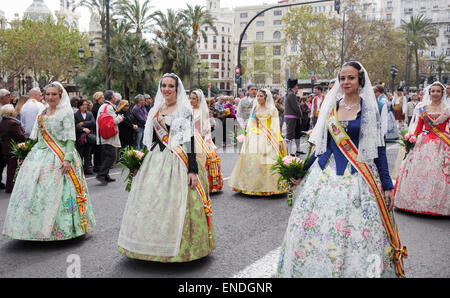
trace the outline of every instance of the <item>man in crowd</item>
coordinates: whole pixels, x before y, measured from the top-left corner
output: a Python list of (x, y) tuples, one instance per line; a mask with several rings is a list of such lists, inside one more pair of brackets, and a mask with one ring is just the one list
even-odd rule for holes
[(288, 79), (287, 83), (288, 91), (284, 103), (284, 120), (286, 124), (286, 133), (287, 145), (288, 153), (292, 156), (298, 155), (302, 153), (300, 149), (301, 127), (301, 123), (302, 113), (299, 102), (296, 95), (299, 89), (297, 79)]
[(257, 91), (257, 87), (255, 84), (251, 84), (249, 85), (248, 86), (248, 96), (243, 98), (240, 100), (236, 115), (237, 120), (240, 126), (244, 129), (246, 129), (247, 122), (250, 116), (251, 110), (253, 106), (253, 103), (256, 99)]
[(450, 96), (450, 81), (448, 84), (447, 82), (446, 89), (447, 100), (449, 100)]
[(311, 120), (311, 127), (313, 128), (315, 125), (317, 121), (321, 106), (325, 97), (323, 93), (323, 87), (319, 86), (315, 86), (317, 87), (314, 87), (314, 92), (315, 96), (313, 97), (311, 105), (311, 116), (310, 114)]
[(395, 119), (398, 121), (399, 127), (400, 128), (404, 125), (405, 119), (405, 115), (407, 108), (407, 100), (403, 93), (403, 88), (398, 88), (397, 91), (394, 96), (393, 101), (393, 107)]
[(96, 179), (100, 181), (103, 185), (116, 180), (109, 176), (109, 171), (114, 164), (116, 157), (116, 148), (120, 148), (121, 146), (119, 135), (119, 133), (107, 139), (102, 138), (99, 133), (99, 125), (98, 120), (104, 112), (106, 107), (106, 113), (113, 117), (115, 126), (118, 132), (118, 124), (124, 120), (123, 115), (117, 115), (115, 105), (116, 99), (112, 90), (108, 90), (104, 92), (104, 104), (99, 108), (98, 113), (98, 117), (96, 122), (97, 136), (97, 144), (101, 145), (102, 163), (99, 171), (97, 174)]
[(20, 111), (20, 120), (24, 129), (25, 133), (25, 137), (28, 139), (31, 133), (36, 119), (39, 113), (44, 109), (44, 105), (40, 101), (42, 91), (38, 88), (32, 88), (29, 92), (29, 97), (25, 104), (22, 107)]
[(135, 150), (139, 150), (143, 148), (144, 147), (143, 142), (144, 130), (147, 119), (148, 113), (144, 105), (145, 101), (144, 99), (144, 95), (140, 94), (138, 94), (135, 98), (135, 104), (132, 110), (132, 112), (133, 116), (137, 119), (138, 129), (136, 135), (134, 147)]
[(145, 109), (147, 110), (147, 114), (153, 106), (153, 101), (150, 95), (148, 94), (144, 94), (145, 105), (144, 103)]
[(412, 119), (415, 108), (417, 105), (419, 101), (418, 100), (418, 96), (417, 94), (413, 94), (411, 97), (411, 102), (410, 100), (407, 104), (407, 114), (406, 112), (407, 120), (407, 125), (409, 125), (411, 120)]

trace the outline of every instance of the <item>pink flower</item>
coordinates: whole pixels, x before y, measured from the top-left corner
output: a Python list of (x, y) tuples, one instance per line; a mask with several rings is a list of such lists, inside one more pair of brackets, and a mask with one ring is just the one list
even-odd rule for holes
[(294, 159), (292, 156), (288, 155), (284, 157), (283, 157), (282, 161), (284, 165), (288, 165), (292, 163)]
[(237, 140), (239, 143), (243, 143), (245, 139), (245, 135), (241, 134), (242, 135), (237, 136)]
[(136, 155), (137, 155), (138, 159), (142, 159), (144, 155), (144, 153), (140, 151), (135, 151)]
[(361, 235), (362, 235), (363, 238), (366, 239), (371, 235), (371, 231), (365, 228), (364, 228)]
[(299, 258), (297, 257), (299, 257), (303, 260), (305, 259), (306, 255), (303, 251), (295, 251), (294, 253), (295, 257)]
[(408, 135), (407, 133), (404, 137), (404, 140), (408, 140), (411, 136), (412, 135), (408, 133)]
[(410, 137), (409, 140), (410, 143), (415, 143), (416, 142), (416, 138), (414, 135)]
[(26, 143), (20, 143), (16, 146), (22, 150), (25, 150), (23, 151), (27, 150), (27, 148), (25, 144)]
[(339, 234), (343, 235), (344, 236), (348, 237), (351, 235), (351, 231), (347, 228), (347, 223), (345, 218), (340, 218), (336, 220), (335, 227)]
[(312, 212), (309, 212), (307, 215), (307, 216), (302, 223), (302, 226), (309, 228), (311, 228), (315, 226), (317, 221), (319, 218), (320, 217), (316, 214)]
[(337, 270), (343, 265), (343, 262), (340, 260), (336, 260), (333, 264), (334, 269)]
[(308, 136), (311, 136), (312, 130), (308, 130), (307, 133)]
[(58, 230), (54, 232), (55, 237), (60, 240), (64, 238), (64, 232), (60, 230)]

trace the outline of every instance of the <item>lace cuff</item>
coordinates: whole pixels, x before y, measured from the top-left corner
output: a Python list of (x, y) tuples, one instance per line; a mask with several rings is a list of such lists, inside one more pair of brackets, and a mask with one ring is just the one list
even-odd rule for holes
[(70, 162), (73, 162), (74, 160), (74, 146), (75, 142), (72, 140), (67, 140), (65, 146), (65, 155), (64, 160), (66, 160)]

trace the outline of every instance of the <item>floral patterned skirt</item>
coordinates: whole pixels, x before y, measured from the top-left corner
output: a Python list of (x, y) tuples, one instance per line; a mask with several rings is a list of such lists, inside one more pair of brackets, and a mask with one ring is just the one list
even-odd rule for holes
[[(49, 148), (43, 147), (38, 143), (28, 155), (20, 168), (10, 200), (3, 230), (4, 236), (15, 239), (23, 240), (46, 241), (64, 240), (74, 238), (85, 234), (81, 227), (79, 210), (76, 200), (77, 194), (72, 181), (68, 175), (61, 176), (61, 162)], [(84, 182), (87, 196), (86, 209), (86, 215), (88, 222), (88, 231), (94, 227), (95, 221), (86, 182)], [(80, 182), (83, 172), (81, 165), (81, 160), (77, 152), (74, 152), (75, 161), (72, 165)]]
[(401, 165), (396, 186), (395, 201), (395, 207), (410, 212), (435, 215), (450, 216), (450, 148), (445, 142), (438, 138), (432, 138), (428, 135), (420, 135), (414, 148), (408, 155)]
[(358, 277), (362, 278), (375, 276), (388, 277), (396, 277), (394, 262), (391, 257), (393, 250), (389, 242), (388, 236), (384, 229), (375, 198), (366, 182), (362, 179), (359, 173), (351, 174), (349, 164), (343, 176), (336, 175), (335, 158), (331, 157), (323, 172), (316, 161), (298, 187), (294, 195), (295, 201), (281, 248), (277, 274), (280, 277)]
[[(180, 163), (177, 156), (166, 149), (162, 152), (155, 148), (152, 154), (147, 156), (133, 182), (122, 222), (118, 243), (118, 251), (130, 258), (166, 263), (179, 262), (188, 262), (207, 256), (215, 249), (215, 239), (212, 216), (210, 217), (211, 229), (209, 231), (202, 199), (196, 190), (180, 186), (187, 183), (186, 167), (179, 169)], [(180, 238), (171, 235), (179, 230), (170, 227), (178, 221), (178, 213), (173, 213), (185, 207), (184, 215), (181, 219)], [(208, 196), (208, 185), (205, 167), (198, 166), (199, 171), (198, 176)], [(177, 255), (170, 254), (171, 249), (164, 249), (169, 243), (179, 243)], [(185, 193), (183, 189), (187, 190), (184, 206), (179, 205), (179, 201), (173, 199), (181, 193)], [(162, 231), (162, 235), (157, 234)]]

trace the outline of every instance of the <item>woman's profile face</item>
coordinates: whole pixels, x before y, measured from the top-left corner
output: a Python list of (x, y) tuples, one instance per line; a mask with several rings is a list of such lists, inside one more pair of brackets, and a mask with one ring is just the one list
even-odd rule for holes
[(358, 93), (359, 84), (358, 71), (357, 69), (349, 65), (342, 67), (340, 74), (339, 73), (340, 79), (340, 86), (344, 92), (345, 94), (349, 95), (351, 94)]
[(263, 92), (259, 91), (257, 94), (257, 99), (258, 103), (260, 106), (264, 106), (266, 101), (266, 96)]
[(171, 99), (173, 99), (177, 97), (176, 83), (175, 79), (174, 79), (170, 77), (164, 77), (161, 83), (161, 92), (163, 96), (166, 100)]
[(443, 95), (443, 90), (441, 86), (432, 86), (430, 89), (430, 96), (432, 101), (435, 102), (439, 102), (441, 99)]
[(45, 91), (45, 99), (48, 104), (53, 108), (54, 108), (60, 103), (61, 97), (57, 88), (55, 87), (48, 87)]
[(191, 93), (190, 97), (190, 101), (191, 105), (193, 108), (197, 108), (198, 106), (198, 98), (196, 94), (195, 93)]

